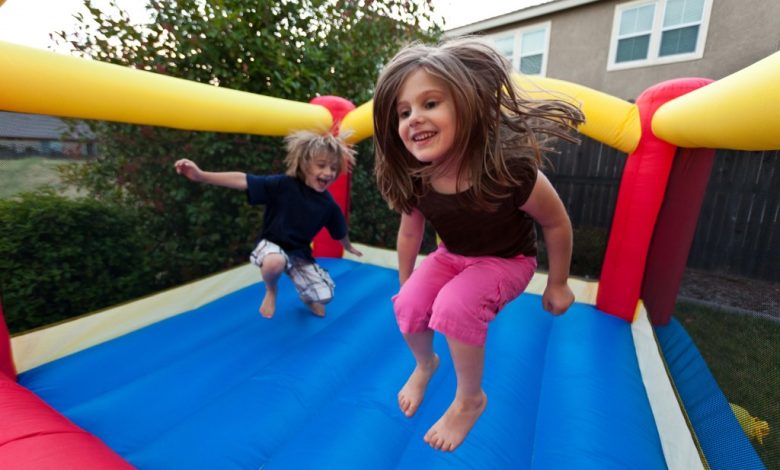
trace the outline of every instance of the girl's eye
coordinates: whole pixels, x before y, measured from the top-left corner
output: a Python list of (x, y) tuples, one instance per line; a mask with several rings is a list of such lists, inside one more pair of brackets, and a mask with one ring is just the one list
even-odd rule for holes
[(431, 109), (435, 107), (436, 107), (437, 103), (436, 101), (429, 101), (425, 103), (425, 108), (427, 109)]
[(410, 114), (410, 112), (408, 110), (398, 111), (398, 117), (402, 119), (407, 118)]

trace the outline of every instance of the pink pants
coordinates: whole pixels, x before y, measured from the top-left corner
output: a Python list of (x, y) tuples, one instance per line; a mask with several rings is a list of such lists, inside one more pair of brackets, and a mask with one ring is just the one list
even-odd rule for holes
[(484, 346), (488, 324), (498, 313), (505, 304), (519, 296), (525, 289), (533, 276), (536, 266), (536, 257), (519, 256), (514, 258), (482, 257), (467, 257), (450, 253), (442, 244), (434, 253), (430, 254), (412, 274), (393, 298), (395, 314), (401, 332), (405, 334), (423, 332), (430, 328), (450, 337), (475, 346)]

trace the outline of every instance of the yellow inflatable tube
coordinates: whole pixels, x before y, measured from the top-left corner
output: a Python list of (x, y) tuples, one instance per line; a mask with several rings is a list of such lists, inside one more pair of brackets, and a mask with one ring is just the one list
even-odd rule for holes
[(630, 153), (637, 147), (641, 134), (641, 127), (638, 108), (633, 104), (626, 101), (592, 89), (566, 81), (542, 77), (533, 77), (516, 75), (515, 80), (533, 99), (560, 99), (581, 106), (587, 121), (578, 129), (581, 133), (623, 152)]
[(332, 123), (330, 112), (322, 106), (286, 100), (213, 86), (116, 65), (58, 54), (0, 41), (0, 110), (130, 123), (203, 131), (245, 133), (272, 136), (283, 136), (300, 129), (329, 129)]
[(655, 113), (652, 123), (653, 134), (666, 141), (681, 147), (694, 148), (716, 148), (753, 151), (780, 149), (780, 62), (780, 51), (727, 77), (664, 104)]
[(340, 133), (349, 133), (347, 140), (350, 143), (355, 143), (360, 141), (373, 135), (373, 101), (370, 101), (349, 112), (342, 121), (340, 128)]
[[(626, 153), (630, 153), (637, 147), (641, 133), (641, 129), (638, 110), (634, 104), (592, 89), (565, 81), (541, 77), (531, 77), (516, 75), (515, 80), (533, 99), (560, 99), (581, 106), (587, 121), (578, 130), (585, 135)], [(356, 142), (373, 135), (373, 122), (372, 118), (373, 102), (370, 101), (350, 112), (344, 119), (341, 126), (342, 131), (352, 130), (353, 134), (348, 138), (352, 142)]]

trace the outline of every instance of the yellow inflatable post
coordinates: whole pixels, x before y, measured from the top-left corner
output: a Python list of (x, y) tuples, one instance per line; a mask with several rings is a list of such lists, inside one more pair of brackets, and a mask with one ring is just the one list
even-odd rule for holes
[(515, 82), (534, 99), (558, 99), (580, 106), (586, 118), (586, 122), (578, 129), (581, 133), (612, 147), (628, 154), (634, 151), (639, 142), (641, 135), (641, 128), (638, 109), (635, 105), (626, 101), (592, 89), (566, 81), (542, 77), (515, 75)]
[[(532, 77), (516, 75), (514, 80), (534, 99), (560, 99), (581, 106), (587, 120), (578, 130), (585, 135), (626, 153), (631, 153), (636, 147), (641, 136), (641, 130), (638, 110), (634, 104), (592, 89), (565, 81), (541, 77)], [(369, 101), (349, 113), (344, 119), (341, 125), (342, 130), (350, 129), (353, 133), (349, 140), (354, 143), (373, 135), (373, 122), (372, 117), (373, 103)]]
[(694, 148), (715, 148), (741, 150), (769, 150), (780, 149), (780, 66), (780, 51), (744, 69), (704, 87), (662, 105), (655, 114), (652, 123), (653, 132), (661, 139), (681, 147)]
[(106, 63), (73, 57), (8, 43), (0, 42), (0, 109), (8, 111), (121, 122), (192, 130), (255, 134), (271, 136), (283, 136), (300, 129), (329, 129), (333, 120), (328, 110), (322, 106), (269, 97), (190, 81)]
[(373, 101), (370, 101), (349, 112), (343, 119), (340, 127), (342, 133), (350, 133), (347, 139), (348, 143), (355, 143), (360, 141), (373, 135)]

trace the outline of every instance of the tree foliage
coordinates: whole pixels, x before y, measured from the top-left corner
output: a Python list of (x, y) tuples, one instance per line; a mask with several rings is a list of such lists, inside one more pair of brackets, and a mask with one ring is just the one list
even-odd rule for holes
[[(78, 26), (74, 31), (58, 33), (58, 39), (84, 57), (218, 86), (303, 102), (321, 94), (341, 96), (358, 105), (370, 100), (380, 66), (406, 42), (437, 39), (441, 29), (432, 22), (431, 0), (293, 0), (148, 0), (149, 24), (132, 24), (128, 15), (112, 2), (107, 10), (100, 10), (92, 0), (85, 0), (86, 14), (77, 16)], [(96, 122), (91, 125), (99, 138), (100, 155), (96, 160), (66, 174), (66, 181), (79, 185), (97, 199), (123, 204), (141, 212), (159, 288), (179, 283), (244, 261), (259, 231), (262, 210), (246, 207), (244, 195), (227, 189), (197, 185), (175, 175), (172, 163), (179, 158), (190, 158), (209, 171), (283, 172), (281, 139), (258, 136), (184, 131), (163, 128)], [(371, 224), (373, 220), (395, 218), (385, 207), (373, 185), (371, 145), (361, 145), (360, 163), (354, 171), (355, 185), (363, 194), (352, 194), (353, 219)], [(372, 244), (388, 242), (388, 233), (376, 235), (374, 227), (351, 227), (352, 239)], [(383, 217), (374, 214), (358, 215), (361, 210), (380, 211)], [(370, 233), (374, 240), (361, 237), (360, 232)]]

